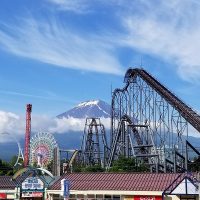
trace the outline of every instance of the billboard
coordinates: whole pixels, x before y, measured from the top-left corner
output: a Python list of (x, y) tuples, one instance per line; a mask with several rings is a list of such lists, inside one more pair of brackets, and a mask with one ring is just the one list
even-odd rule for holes
[(41, 192), (23, 192), (22, 195), (22, 197), (43, 197), (43, 193)]
[(29, 177), (25, 179), (22, 183), (22, 190), (43, 190), (44, 188), (44, 184), (39, 178), (35, 177)]

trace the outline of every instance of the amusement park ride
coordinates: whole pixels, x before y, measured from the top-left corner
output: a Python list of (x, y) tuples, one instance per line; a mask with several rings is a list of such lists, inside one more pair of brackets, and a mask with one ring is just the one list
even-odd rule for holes
[[(190, 155), (195, 155), (200, 156), (199, 152), (188, 140), (189, 133), (195, 131), (200, 132), (200, 117), (197, 113), (151, 75), (143, 69), (136, 68), (127, 70), (124, 80), (125, 86), (121, 89), (115, 89), (112, 94), (111, 115), (111, 123), (110, 146), (108, 147), (105, 142), (103, 144), (104, 150), (103, 165), (109, 170), (115, 160), (119, 158), (120, 155), (130, 158), (134, 158), (138, 161), (136, 162), (145, 164), (151, 172), (182, 172), (187, 169), (191, 161)], [(94, 163), (99, 163), (99, 159), (102, 151), (99, 147), (98, 139), (93, 138), (99, 138), (97, 128), (93, 131), (92, 127), (98, 127), (93, 118), (89, 125), (86, 122), (86, 128), (88, 125), (88, 131), (84, 138), (85, 147), (83, 144), (82, 147), (82, 156), (86, 165), (91, 165)]]
[(30, 145), (30, 156), (29, 161), (31, 165), (37, 164), (36, 165), (43, 168), (47, 167), (50, 162), (53, 161), (54, 157), (54, 148), (55, 150), (58, 146), (57, 143), (54, 138), (52, 134), (44, 132), (38, 132), (31, 138)]
[(1, 134), (5, 135), (9, 135), (16, 143), (18, 148), (18, 152), (17, 159), (13, 167), (18, 167), (16, 166), (21, 165), (21, 162), (19, 161), (24, 161), (23, 151), (22, 150), (21, 146), (19, 142), (13, 135), (8, 132), (2, 132)]
[(109, 153), (109, 148), (107, 143), (106, 134), (104, 126), (101, 122), (99, 118), (87, 118), (86, 120), (84, 132), (81, 149), (82, 155), (82, 164), (85, 166), (91, 166), (98, 165), (104, 167), (108, 166), (107, 165)]
[[(138, 162), (146, 165), (151, 172), (180, 172), (187, 170), (191, 161), (189, 151), (193, 151), (194, 155), (200, 156), (199, 151), (188, 141), (188, 137), (191, 131), (200, 132), (200, 116), (190, 107), (180, 99), (151, 75), (143, 69), (136, 68), (127, 70), (124, 80), (125, 86), (121, 89), (115, 89), (112, 94), (111, 115), (111, 127), (110, 142), (108, 145), (105, 129), (99, 118), (87, 118), (86, 120), (81, 150), (74, 150), (71, 157), (65, 166), (67, 170), (63, 172), (70, 171), (75, 160), (85, 166), (91, 166), (100, 165), (108, 170), (112, 167), (113, 162), (121, 155), (130, 158), (135, 158)], [(38, 133), (30, 139), (31, 127), (31, 115), (32, 107), (29, 103), (27, 106), (26, 123), (24, 166), (32, 165), (36, 163), (38, 167), (47, 168), (48, 164), (53, 163), (54, 174), (59, 175), (60, 167), (60, 154), (62, 150), (59, 150), (58, 146), (53, 136), (49, 133)], [(23, 157), (20, 149), (19, 153), (22, 159)]]
[(25, 142), (24, 155), (25, 153), (24, 160), (24, 165), (26, 168), (29, 164), (29, 153), (30, 151), (29, 146), (30, 142), (31, 126), (31, 118), (32, 106), (31, 104), (27, 104), (26, 111), (26, 129), (25, 138)]

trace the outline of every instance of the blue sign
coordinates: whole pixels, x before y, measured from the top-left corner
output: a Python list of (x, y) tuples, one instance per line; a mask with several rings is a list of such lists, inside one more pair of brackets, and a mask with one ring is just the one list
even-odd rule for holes
[(70, 197), (69, 196), (69, 192), (70, 182), (68, 180), (64, 179), (62, 179), (61, 182), (61, 190), (64, 198)]

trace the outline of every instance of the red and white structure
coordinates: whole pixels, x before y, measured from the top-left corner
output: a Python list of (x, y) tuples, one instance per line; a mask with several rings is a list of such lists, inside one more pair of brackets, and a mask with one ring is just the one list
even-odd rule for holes
[(24, 156), (24, 167), (27, 167), (29, 164), (29, 158), (30, 146), (30, 142), (31, 126), (31, 118), (32, 106), (31, 104), (27, 104), (26, 107), (26, 126), (25, 141)]

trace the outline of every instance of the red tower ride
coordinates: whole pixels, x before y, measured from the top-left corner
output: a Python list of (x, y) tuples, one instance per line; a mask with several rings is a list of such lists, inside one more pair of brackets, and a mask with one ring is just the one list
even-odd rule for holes
[(30, 141), (31, 125), (31, 116), (32, 106), (31, 104), (27, 104), (26, 107), (26, 126), (25, 141), (24, 156), (24, 167), (27, 167), (29, 164), (29, 151)]

